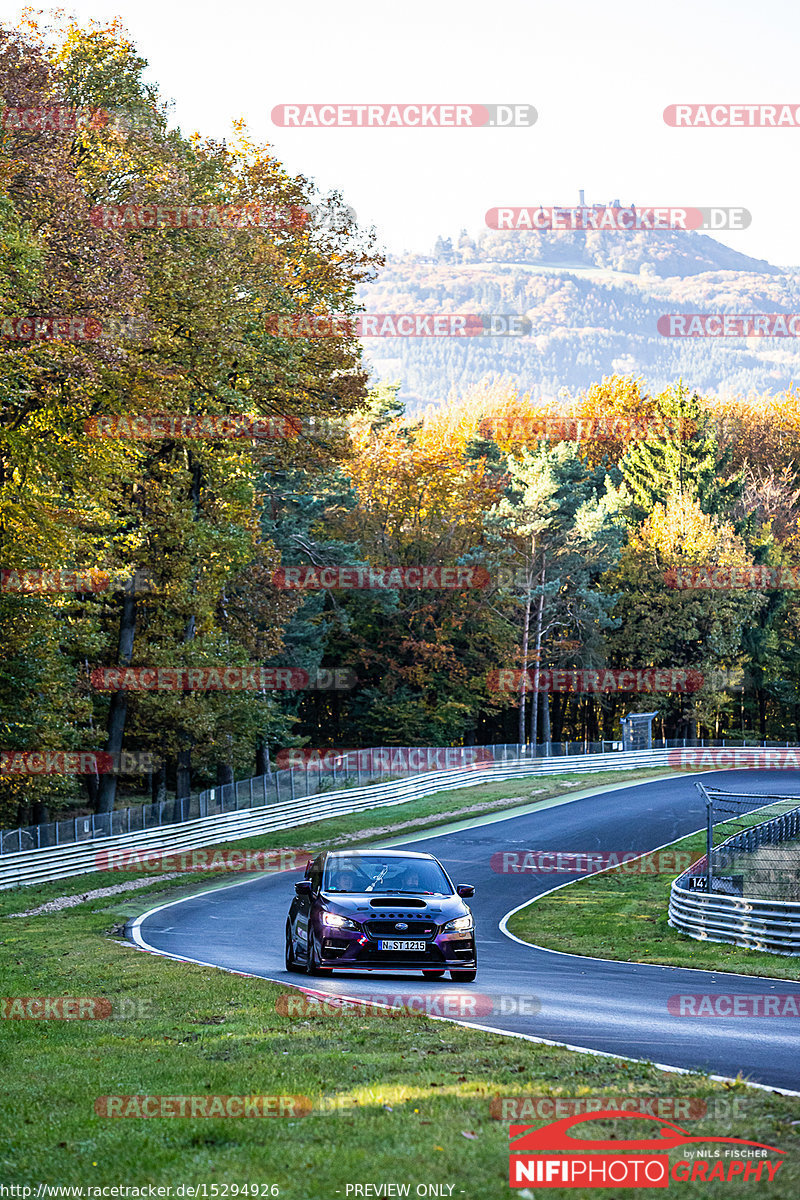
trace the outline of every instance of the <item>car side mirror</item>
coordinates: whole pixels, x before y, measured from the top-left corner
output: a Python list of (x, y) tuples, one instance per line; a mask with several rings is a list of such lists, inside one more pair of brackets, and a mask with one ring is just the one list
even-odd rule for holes
[(312, 892), (312, 888), (310, 880), (302, 880), (295, 883), (295, 892), (298, 897), (310, 896)]
[(466, 898), (473, 897), (475, 893), (475, 889), (474, 885), (465, 884), (456, 886), (456, 892), (459, 897)]

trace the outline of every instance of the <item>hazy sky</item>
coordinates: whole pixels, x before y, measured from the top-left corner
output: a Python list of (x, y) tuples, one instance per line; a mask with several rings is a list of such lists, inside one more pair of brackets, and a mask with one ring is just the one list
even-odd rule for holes
[[(595, 0), (506, 0), (493, 4), (467, 0), (406, 0), (400, 4), (337, 4), (327, 0), (280, 3), (232, 0), (210, 4), (200, 0), (84, 0), (66, 7), (80, 19), (122, 16), (165, 97), (175, 100), (174, 119), (183, 129), (221, 138), (229, 134), (232, 119), (244, 116), (255, 139), (270, 141), (289, 170), (315, 178), (322, 191), (338, 187), (363, 224), (374, 224), (389, 250), (429, 250), (437, 233), (480, 232), (486, 210), (497, 205), (575, 204), (581, 187), (588, 203), (619, 199), (623, 205), (744, 206), (754, 217), (748, 230), (717, 235), (736, 250), (782, 264), (800, 264), (800, 234), (789, 196), (797, 173), (800, 128), (671, 129), (661, 116), (668, 103), (785, 103), (800, 107), (800, 5), (784, 0), (754, 6), (741, 0), (675, 0), (666, 7)], [(273, 125), (270, 112), (277, 103), (529, 103), (540, 115), (532, 129), (282, 129)], [(22, 9), (3, 5), (2, 23), (16, 24)]]

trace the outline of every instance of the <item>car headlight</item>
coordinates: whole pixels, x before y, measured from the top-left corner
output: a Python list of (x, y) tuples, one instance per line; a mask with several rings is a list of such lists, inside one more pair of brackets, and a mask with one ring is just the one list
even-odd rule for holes
[(452, 931), (465, 932), (474, 930), (474, 923), (472, 915), (466, 915), (450, 921), (444, 927), (444, 931)]
[(349, 919), (338, 914), (325, 911), (322, 915), (322, 923), (328, 927), (335, 928), (358, 930), (358, 925)]

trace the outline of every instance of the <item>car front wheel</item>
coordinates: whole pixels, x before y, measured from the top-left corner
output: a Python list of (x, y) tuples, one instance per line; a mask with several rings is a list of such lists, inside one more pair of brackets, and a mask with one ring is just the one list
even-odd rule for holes
[(287, 921), (285, 937), (285, 969), (289, 972), (302, 972), (302, 967), (297, 961), (295, 957), (290, 923)]

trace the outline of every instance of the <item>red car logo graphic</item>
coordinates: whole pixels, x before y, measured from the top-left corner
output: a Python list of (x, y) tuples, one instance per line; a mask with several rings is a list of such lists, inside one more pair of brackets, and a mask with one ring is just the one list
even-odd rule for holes
[[(714, 1142), (756, 1147), (780, 1154), (786, 1153), (773, 1146), (732, 1137), (693, 1136), (679, 1126), (667, 1123), (653, 1116), (618, 1110), (610, 1110), (587, 1114), (578, 1114), (539, 1128), (528, 1125), (510, 1125), (510, 1152), (515, 1153), (565, 1151), (575, 1153), (606, 1150), (662, 1151), (691, 1143)], [(597, 1140), (570, 1136), (571, 1127), (586, 1121), (616, 1119), (650, 1121), (660, 1126), (659, 1136), (655, 1138), (620, 1140), (616, 1139)]]

